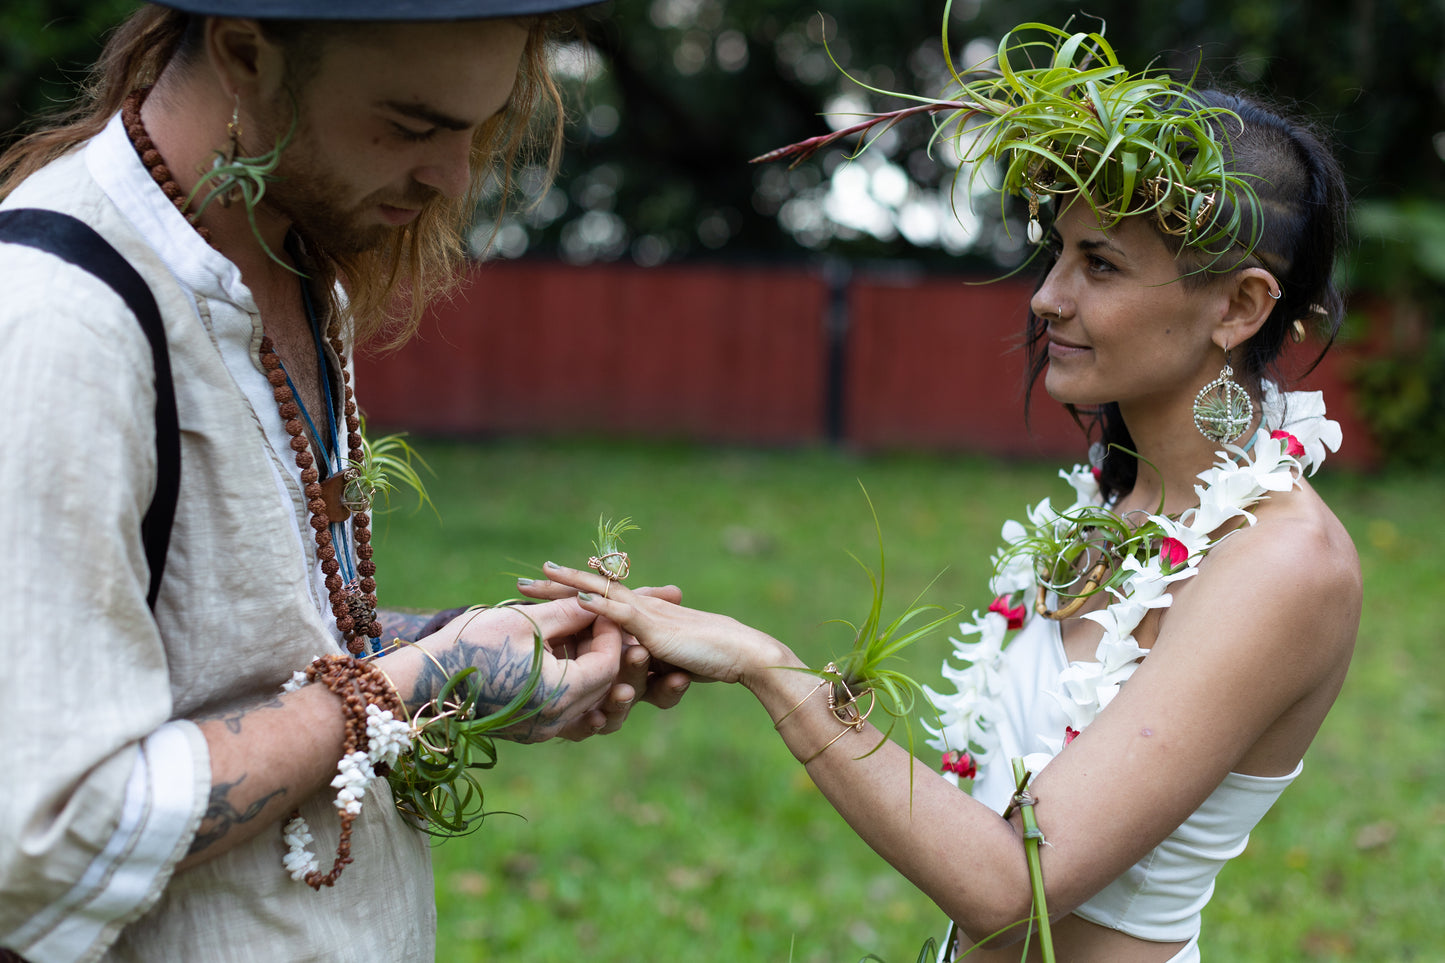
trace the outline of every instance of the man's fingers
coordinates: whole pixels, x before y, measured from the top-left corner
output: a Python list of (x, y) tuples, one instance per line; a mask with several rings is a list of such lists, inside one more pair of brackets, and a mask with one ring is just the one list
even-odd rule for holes
[(694, 680), (690, 674), (680, 671), (654, 674), (649, 681), (642, 700), (654, 705), (660, 709), (670, 709), (678, 704)]

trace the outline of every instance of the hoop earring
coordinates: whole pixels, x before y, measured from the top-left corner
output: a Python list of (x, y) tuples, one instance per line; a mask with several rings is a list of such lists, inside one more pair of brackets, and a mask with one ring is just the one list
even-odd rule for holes
[(1254, 417), (1254, 405), (1245, 389), (1232, 379), (1233, 372), (1230, 363), (1230, 351), (1226, 348), (1226, 359), (1220, 376), (1199, 391), (1193, 405), (1193, 417), (1196, 427), (1204, 437), (1214, 442), (1227, 444), (1236, 441), (1252, 424)]

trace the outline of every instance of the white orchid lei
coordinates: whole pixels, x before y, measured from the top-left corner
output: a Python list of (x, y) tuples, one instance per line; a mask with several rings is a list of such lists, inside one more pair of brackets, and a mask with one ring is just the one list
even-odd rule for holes
[[(1324, 461), (1326, 449), (1337, 452), (1342, 439), (1338, 423), (1326, 418), (1321, 392), (1280, 393), (1273, 384), (1265, 382), (1262, 425), (1246, 447), (1226, 445), (1215, 465), (1198, 476), (1202, 483), (1194, 488), (1200, 504), (1175, 518), (1154, 513), (1138, 524), (1129, 524), (1101, 505), (1096, 469), (1081, 465), (1059, 473), (1075, 490), (1075, 503), (1060, 513), (1047, 498), (1027, 511), (1027, 524), (1010, 520), (1003, 527), (1004, 546), (993, 556), (995, 571), (989, 586), (996, 599), (984, 613), (958, 625), (964, 640), (951, 639), (959, 666), (946, 659), (941, 673), (956, 689), (946, 694), (922, 687), (938, 712), (939, 728), (930, 727), (928, 745), (944, 753), (943, 772), (952, 782), (973, 778), (999, 746), (995, 720), (1001, 715), (1003, 654), (1011, 631), (1023, 626), (1027, 600), (1073, 580), (1088, 530), (1103, 527), (1128, 533), (1117, 568), (1099, 588), (1114, 599), (1107, 606), (1082, 615), (1104, 629), (1092, 661), (1072, 662), (1061, 673), (1053, 692), (1068, 721), (1064, 731), (1038, 734), (1049, 751), (1024, 758), (1027, 770), (1037, 772), (1109, 705), (1146, 654), (1132, 634), (1149, 611), (1171, 605), (1170, 585), (1195, 575), (1206, 554), (1227, 535), (1211, 536), (1231, 519), (1254, 525), (1251, 509), (1272, 492), (1289, 491), (1303, 473), (1313, 474)], [(1096, 447), (1090, 461), (1098, 462), (1103, 452)]]

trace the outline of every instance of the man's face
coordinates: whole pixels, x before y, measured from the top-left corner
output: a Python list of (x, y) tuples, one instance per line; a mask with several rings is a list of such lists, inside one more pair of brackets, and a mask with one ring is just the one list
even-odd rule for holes
[[(266, 203), (337, 254), (358, 253), (380, 246), (430, 204), (462, 196), (471, 182), (470, 151), (478, 127), (505, 107), (516, 79), (528, 31), (511, 20), (355, 27), (321, 45), (320, 59), (297, 93), (298, 127), (277, 168), (278, 180), (267, 187)], [(292, 118), (291, 97), (283, 91), (270, 106), (257, 139), (263, 150), (286, 133)]]

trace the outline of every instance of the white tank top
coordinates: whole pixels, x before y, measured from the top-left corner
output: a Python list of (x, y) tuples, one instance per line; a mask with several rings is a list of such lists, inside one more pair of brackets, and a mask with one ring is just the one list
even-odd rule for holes
[[(1226, 862), (1244, 850), (1250, 832), (1282, 792), (1302, 772), (1302, 761), (1291, 774), (1272, 778), (1230, 772), (1203, 804), (1156, 848), (1073, 912), (1086, 920), (1146, 940), (1164, 942), (1192, 940), (1200, 933), (1201, 911), (1212, 896), (1215, 878)], [(1033, 615), (1004, 652), (1002, 713), (995, 721), (1001, 741), (973, 785), (973, 796), (996, 811), (1002, 812), (1014, 791), (1011, 758), (1048, 750), (1038, 734), (1063, 732), (1068, 720), (1050, 692), (1057, 690), (1059, 673), (1068, 666), (1057, 622)]]

